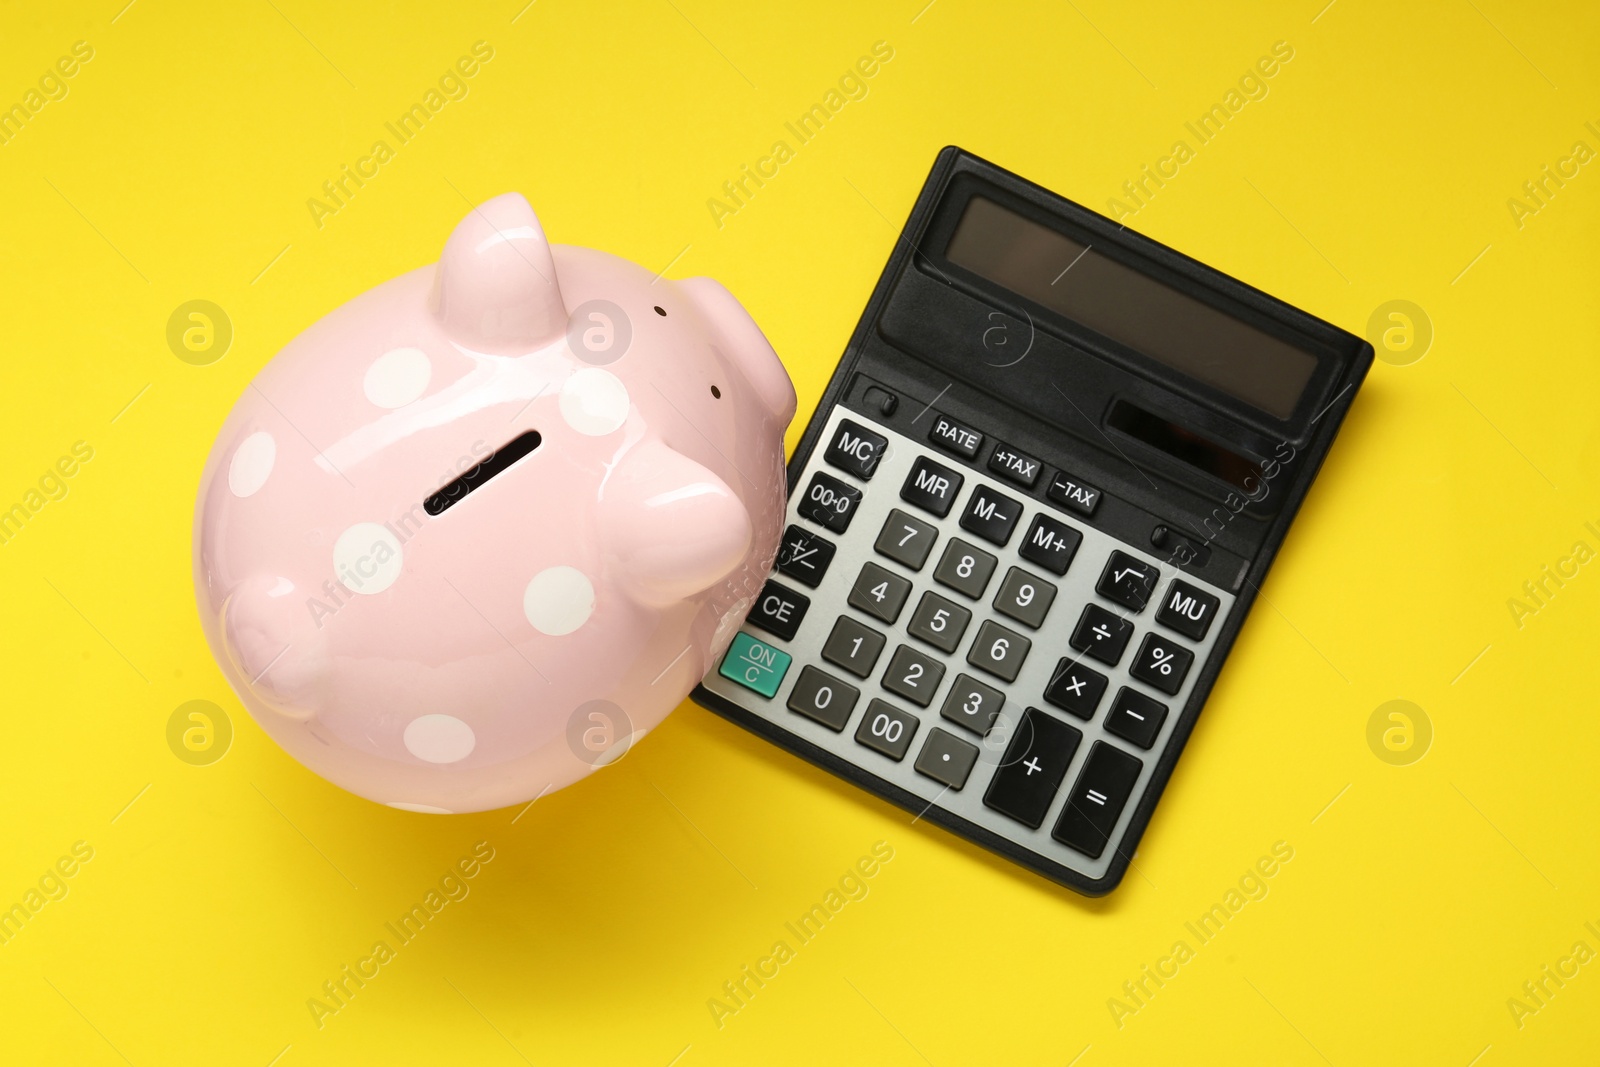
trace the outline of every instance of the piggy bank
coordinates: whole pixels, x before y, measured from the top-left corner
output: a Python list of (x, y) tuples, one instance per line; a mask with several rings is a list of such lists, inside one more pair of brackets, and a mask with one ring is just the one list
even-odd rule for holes
[(260, 371), (226, 419), (204, 469), (197, 502), (194, 561), (198, 603), (210, 648), (250, 714), (291, 756), (346, 790), (397, 808), (437, 814), (490, 809), (539, 797), (613, 760), (675, 708), (725, 649), (773, 563), (784, 509), (783, 433), (796, 408), (795, 392), (778, 358), (748, 313), (721, 284), (703, 277), (674, 282), (599, 250), (550, 244), (526, 199), (507, 193), (471, 211), (448, 238), (440, 260), (364, 292), (300, 334)]

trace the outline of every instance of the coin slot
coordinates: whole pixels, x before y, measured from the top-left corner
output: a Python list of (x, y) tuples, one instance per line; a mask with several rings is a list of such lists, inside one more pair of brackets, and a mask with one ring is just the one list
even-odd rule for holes
[(541, 436), (536, 430), (530, 430), (516, 436), (473, 467), (425, 499), (422, 506), (429, 516), (438, 516), (539, 447), (541, 443)]

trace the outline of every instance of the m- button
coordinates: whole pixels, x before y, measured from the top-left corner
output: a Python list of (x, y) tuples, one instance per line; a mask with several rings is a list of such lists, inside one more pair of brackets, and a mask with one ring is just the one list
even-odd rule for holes
[(849, 420), (841, 420), (835, 429), (824, 458), (831, 465), (865, 481), (871, 479), (888, 446), (887, 438), (871, 431)]

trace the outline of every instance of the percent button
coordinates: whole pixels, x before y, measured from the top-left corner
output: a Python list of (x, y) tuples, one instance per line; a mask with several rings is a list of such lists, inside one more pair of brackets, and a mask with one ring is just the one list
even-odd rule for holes
[(1195, 657), (1192, 652), (1161, 636), (1152, 633), (1145, 636), (1129, 672), (1134, 678), (1170, 695), (1176, 695), (1180, 689)]

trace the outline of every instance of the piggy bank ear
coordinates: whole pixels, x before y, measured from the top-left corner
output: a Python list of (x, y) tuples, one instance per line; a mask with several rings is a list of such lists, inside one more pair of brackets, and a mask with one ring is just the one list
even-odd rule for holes
[(435, 307), (447, 333), (469, 347), (484, 351), (521, 351), (547, 343), (563, 333), (567, 319), (550, 248), (536, 215), (523, 195), (508, 192), (473, 209), (452, 232), (440, 258)]
[(629, 450), (606, 482), (598, 510), (599, 536), (612, 573), (618, 575), (629, 593), (641, 603), (665, 606), (707, 590), (732, 572), (743, 560), (750, 547), (753, 531), (749, 513), (736, 493), (713, 472), (657, 440), (648, 438)]
[(778, 356), (750, 315), (733, 295), (717, 281), (706, 277), (694, 277), (678, 282), (679, 289), (694, 302), (719, 331), (727, 355), (743, 372), (769, 411), (786, 426), (795, 414), (797, 403), (795, 390)]

